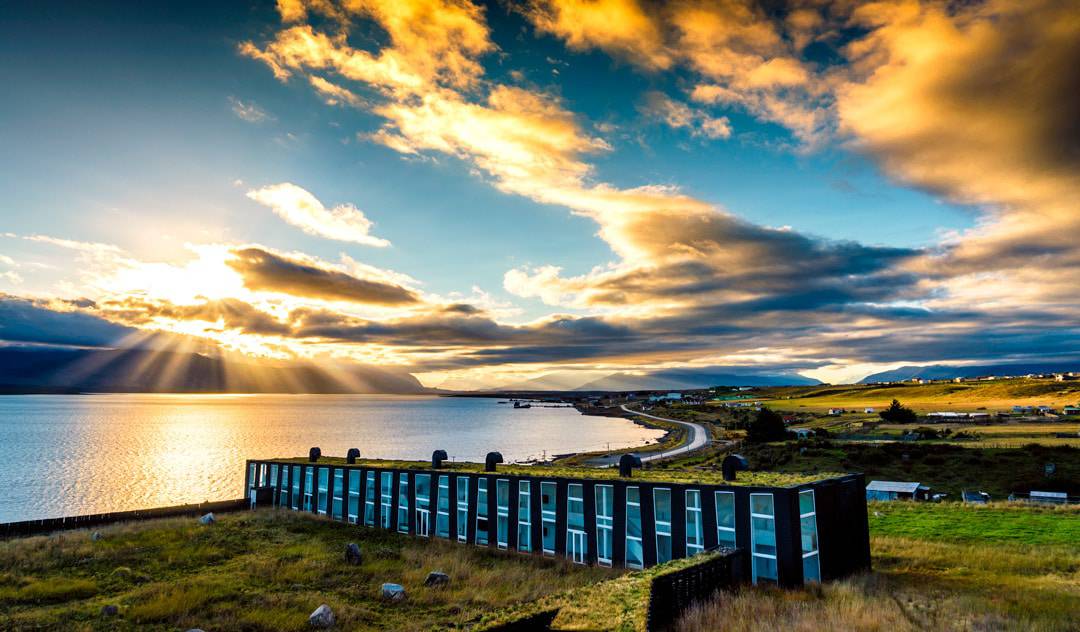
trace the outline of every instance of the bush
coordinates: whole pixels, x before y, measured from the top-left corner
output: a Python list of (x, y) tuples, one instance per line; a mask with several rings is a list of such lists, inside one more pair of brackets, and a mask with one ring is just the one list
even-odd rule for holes
[(762, 443), (776, 441), (781, 441), (787, 438), (787, 433), (781, 415), (767, 408), (762, 408), (747, 429), (747, 440), (753, 443)]
[(912, 409), (902, 406), (898, 400), (894, 399), (888, 409), (881, 411), (878, 415), (885, 421), (896, 423), (911, 423), (916, 421), (917, 417), (915, 413)]

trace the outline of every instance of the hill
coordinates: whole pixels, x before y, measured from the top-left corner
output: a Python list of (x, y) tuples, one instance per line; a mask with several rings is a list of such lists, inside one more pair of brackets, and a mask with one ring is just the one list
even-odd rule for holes
[(706, 388), (716, 386), (802, 386), (819, 385), (819, 381), (796, 374), (740, 374), (691, 369), (671, 369), (640, 375), (617, 373), (589, 382), (575, 389), (581, 391), (627, 391), (650, 390), (680, 390)]
[(969, 366), (936, 365), (918, 366), (912, 365), (873, 374), (862, 379), (859, 383), (866, 384), (884, 382), (904, 381), (914, 379), (945, 380), (960, 377), (969, 378), (983, 376), (1023, 376), (1033, 374), (1063, 373), (1080, 370), (1080, 361), (1065, 363), (1010, 364), (977, 365)]
[(295, 363), (277, 366), (256, 365), (197, 354), (133, 349), (89, 349), (23, 346), (0, 347), (0, 392), (15, 393), (39, 392), (213, 392), (278, 393), (362, 393), (415, 394), (430, 392), (409, 373), (376, 367), (354, 365), (329, 368), (311, 363)]

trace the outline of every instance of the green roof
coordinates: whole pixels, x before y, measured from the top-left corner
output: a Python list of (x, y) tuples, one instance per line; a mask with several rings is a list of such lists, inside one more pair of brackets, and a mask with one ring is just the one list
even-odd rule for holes
[[(775, 487), (790, 487), (848, 475), (841, 472), (796, 473), (760, 471), (739, 471), (736, 481), (724, 481), (720, 470), (716, 468), (689, 468), (675, 470), (648, 468), (633, 471), (632, 479), (645, 482)], [(613, 467), (607, 468), (577, 467), (554, 465), (539, 465), (499, 464), (496, 472), (510, 475), (541, 476), (556, 478), (572, 478), (596, 480), (619, 480), (618, 469)], [(431, 471), (431, 464), (427, 461), (417, 461), (358, 459), (355, 464), (364, 467)], [(483, 473), (485, 464), (469, 462), (444, 462), (439, 471), (456, 472)], [(271, 461), (309, 464), (308, 457), (291, 457), (275, 459), (255, 459), (261, 461)], [(344, 465), (347, 461), (343, 458), (322, 456), (316, 464)]]

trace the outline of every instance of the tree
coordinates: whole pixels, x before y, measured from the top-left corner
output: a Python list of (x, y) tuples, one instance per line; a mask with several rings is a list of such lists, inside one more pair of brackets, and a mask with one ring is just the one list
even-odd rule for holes
[(916, 414), (912, 409), (902, 406), (898, 400), (894, 399), (888, 409), (880, 412), (879, 415), (885, 421), (896, 423), (911, 423), (915, 422), (917, 418)]
[(747, 434), (747, 440), (754, 443), (762, 443), (787, 439), (787, 432), (782, 417), (777, 413), (764, 407), (759, 410), (755, 419), (749, 423)]

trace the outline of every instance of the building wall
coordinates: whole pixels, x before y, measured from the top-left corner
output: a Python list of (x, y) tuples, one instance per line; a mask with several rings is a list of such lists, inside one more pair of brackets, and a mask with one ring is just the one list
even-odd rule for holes
[[(556, 484), (555, 556), (573, 557), (567, 548), (568, 494), (571, 485), (582, 485), (586, 550), (580, 562), (598, 565), (597, 486), (610, 486), (613, 494), (611, 565), (625, 566), (627, 553), (627, 489), (635, 486), (639, 490), (644, 567), (658, 563), (655, 503), (658, 490), (669, 490), (671, 502), (671, 560), (687, 556), (686, 490), (699, 490), (704, 547), (706, 551), (718, 547), (716, 492), (734, 493), (736, 547), (747, 549), (746, 580), (753, 579), (755, 553), (760, 551), (752, 542), (751, 494), (772, 494), (777, 583), (788, 586), (803, 584), (804, 544), (813, 541), (810, 533), (803, 533), (799, 492), (813, 490), (820, 579), (828, 580), (869, 568), (870, 562), (865, 486), (862, 475), (854, 475), (785, 488), (647, 482), (629, 478), (603, 480), (435, 470), (406, 470), (330, 464), (263, 461), (247, 461), (245, 493), (254, 506), (267, 504), (304, 510), (304, 495), (309, 492), (306, 472), (311, 469), (313, 512), (348, 521), (350, 473), (360, 473), (358, 524), (364, 524), (368, 472), (374, 472), (374, 527), (382, 525), (380, 483), (383, 472), (392, 474), (389, 529), (399, 530), (398, 518), (400, 474), (408, 475), (407, 533), (418, 535), (416, 475), (430, 475), (428, 537), (437, 537), (439, 476), (449, 476), (449, 541), (458, 541), (457, 488), (463, 477), (468, 479), (468, 518), (466, 522), (465, 543), (477, 544), (478, 481), (487, 480), (487, 546), (501, 549), (498, 539), (498, 481), (505, 480), (509, 486), (505, 549), (518, 551), (518, 509), (519, 481), (530, 482), (529, 516), (532, 554), (543, 555), (542, 481)], [(335, 470), (343, 470), (341, 518), (333, 516)], [(327, 469), (326, 507), (318, 507), (321, 468)], [(294, 495), (293, 474), (296, 464), (301, 466), (300, 486)], [(286, 466), (289, 473), (284, 505), (280, 494)]]

